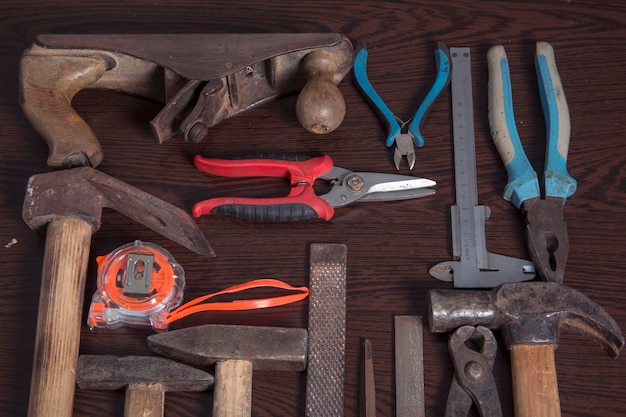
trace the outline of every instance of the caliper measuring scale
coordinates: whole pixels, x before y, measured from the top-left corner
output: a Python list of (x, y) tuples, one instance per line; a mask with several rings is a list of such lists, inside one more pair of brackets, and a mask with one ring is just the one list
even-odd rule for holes
[(451, 207), (451, 218), (453, 260), (439, 263), (431, 268), (429, 274), (442, 281), (453, 282), (455, 288), (492, 288), (504, 283), (525, 281), (535, 278), (535, 268), (531, 261), (488, 252), (486, 246), (485, 223), (490, 215), (489, 207), (478, 204), (477, 178), (475, 148), (472, 83), (471, 76), (471, 60), (469, 48), (450, 48), (452, 67), (451, 80), (454, 150), (456, 205)]

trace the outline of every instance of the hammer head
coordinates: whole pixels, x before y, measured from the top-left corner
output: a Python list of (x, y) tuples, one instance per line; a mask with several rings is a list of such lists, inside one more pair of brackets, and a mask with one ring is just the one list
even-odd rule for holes
[(617, 357), (624, 345), (624, 336), (613, 318), (600, 306), (581, 293), (571, 288), (552, 282), (530, 282), (522, 283), (504, 284), (488, 292), (452, 290), (431, 290), (429, 296), (430, 313), (429, 317), (431, 332), (446, 332), (464, 325), (482, 325), (492, 329), (501, 329), (506, 346), (520, 344), (549, 344), (558, 345), (559, 327), (570, 328), (597, 342), (613, 357)]
[(184, 211), (164, 201), (90, 167), (83, 167), (35, 175), (29, 179), (23, 210), (23, 219), (32, 229), (38, 231), (43, 230), (48, 223), (59, 217), (76, 216), (90, 224), (94, 233), (100, 226), (102, 209), (106, 207), (116, 210), (122, 214), (197, 253), (204, 255), (215, 256), (208, 242), (191, 217)]
[(124, 388), (130, 384), (149, 384), (158, 383), (162, 385), (165, 391), (204, 391), (213, 385), (214, 377), (204, 371), (162, 357), (138, 356), (119, 357), (103, 355), (81, 355), (78, 360), (77, 373), (77, 384), (82, 389), (105, 390), (115, 390)]
[(221, 360), (245, 360), (252, 363), (253, 369), (283, 371), (303, 371), (306, 367), (308, 334), (306, 329), (257, 326), (219, 325), (205, 325), (148, 336), (148, 345), (152, 351), (194, 366), (207, 367)]

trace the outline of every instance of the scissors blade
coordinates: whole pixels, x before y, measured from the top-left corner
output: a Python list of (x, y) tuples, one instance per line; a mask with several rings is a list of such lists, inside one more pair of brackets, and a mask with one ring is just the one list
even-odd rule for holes
[(425, 178), (406, 176), (391, 174), (365, 173), (358, 174), (363, 177), (365, 183), (370, 185), (365, 194), (358, 201), (390, 201), (417, 198), (433, 195), (435, 190), (427, 187), (432, 187), (436, 185), (435, 181)]
[(427, 188), (436, 185), (435, 181), (424, 178), (394, 174), (359, 172), (353, 172), (335, 167), (331, 173), (319, 177), (333, 182), (333, 187), (328, 193), (318, 196), (326, 201), (333, 207), (342, 207), (357, 201), (378, 202), (410, 199), (424, 197), (434, 194), (436, 190)]

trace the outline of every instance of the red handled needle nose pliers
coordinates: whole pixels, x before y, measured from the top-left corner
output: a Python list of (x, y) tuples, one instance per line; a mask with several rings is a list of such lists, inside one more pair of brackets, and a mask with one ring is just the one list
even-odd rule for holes
[[(434, 194), (436, 190), (429, 188), (437, 184), (429, 179), (393, 174), (361, 172), (353, 172), (343, 168), (333, 166), (333, 160), (326, 155), (303, 160), (271, 159), (246, 159), (230, 160), (207, 158), (197, 155), (194, 159), (195, 166), (201, 171), (224, 177), (275, 177), (286, 178), (290, 181), (291, 189), (287, 196), (275, 198), (218, 197), (196, 203), (191, 210), (195, 218), (207, 214), (222, 214), (238, 218), (262, 221), (283, 222), (316, 218), (328, 220), (334, 216), (334, 208), (345, 206), (357, 201), (387, 201), (417, 198)], [(330, 182), (331, 190), (322, 195), (316, 195), (313, 186), (317, 179)]]

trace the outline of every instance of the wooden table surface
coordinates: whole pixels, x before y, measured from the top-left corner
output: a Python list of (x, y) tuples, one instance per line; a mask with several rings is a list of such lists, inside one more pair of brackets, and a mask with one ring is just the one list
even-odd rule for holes
[[(493, 213), (486, 226), (488, 250), (516, 257), (528, 257), (520, 213), (501, 196), (507, 178), (490, 136), (487, 115), (487, 48), (503, 43), (510, 60), (517, 125), (529, 158), (542, 171), (545, 131), (533, 63), (536, 40), (552, 43), (570, 108), (572, 133), (568, 169), (579, 185), (564, 210), (571, 240), (565, 283), (602, 305), (624, 330), (626, 326), (626, 275), (623, 264), (626, 257), (626, 121), (626, 7), (622, 1), (391, 1), (231, 2), (191, 1), (66, 2), (5, 0), (0, 6), (1, 68), (0, 247), (0, 416), (24, 416), (27, 411), (44, 241), (22, 221), (21, 210), (28, 176), (53, 170), (46, 166), (47, 147), (22, 114), (18, 101), (18, 73), (20, 54), (41, 33), (200, 33), (340, 32), (369, 46), (369, 79), (394, 113), (405, 119), (413, 114), (435, 77), (434, 51), (438, 41), (471, 48), (479, 199)], [(207, 215), (196, 221), (218, 255), (213, 260), (201, 257), (111, 210), (105, 210), (101, 229), (93, 235), (83, 317), (96, 287), (96, 257), (138, 238), (167, 248), (187, 272), (186, 301), (253, 278), (277, 278), (294, 285), (307, 285), (309, 246), (317, 241), (343, 243), (348, 245), (345, 416), (357, 416), (362, 343), (366, 337), (373, 343), (377, 411), (382, 417), (395, 415), (393, 320), (394, 315), (423, 315), (426, 415), (442, 416), (453, 372), (446, 336), (429, 332), (427, 296), (429, 289), (452, 287), (429, 276), (430, 266), (451, 258), (450, 206), (455, 202), (450, 89), (436, 103), (423, 128), (426, 145), (417, 151), (417, 162), (413, 172), (403, 166), (400, 172), (437, 180), (437, 194), (423, 199), (382, 203), (356, 204), (336, 210), (333, 220), (270, 225)], [(83, 91), (72, 102), (101, 140), (106, 156), (99, 169), (188, 211), (196, 201), (215, 196), (281, 194), (287, 185), (275, 180), (215, 178), (197, 171), (192, 164), (193, 155), (228, 158), (264, 153), (329, 154), (338, 166), (354, 170), (395, 173), (391, 151), (384, 146), (385, 128), (354, 86), (352, 73), (339, 85), (347, 104), (347, 116), (339, 129), (323, 137), (305, 132), (294, 117), (295, 96), (272, 101), (213, 127), (203, 142), (189, 145), (180, 136), (158, 146), (148, 125), (162, 105), (115, 92)], [(563, 416), (621, 417), (626, 414), (626, 361), (621, 356), (614, 360), (588, 338), (564, 330), (555, 356)], [(254, 377), (253, 416), (304, 416), (305, 374), (258, 372)], [(174, 323), (172, 329), (210, 323), (306, 326), (307, 302), (260, 311), (198, 314)], [(152, 329), (125, 328), (92, 332), (83, 323), (80, 352), (87, 354), (150, 354), (145, 341)], [(74, 416), (122, 416), (123, 392), (76, 390)], [(168, 393), (165, 414), (171, 416), (205, 416), (210, 409), (211, 393)], [(494, 370), (505, 417), (513, 415), (509, 356), (498, 334), (500, 345)], [(14, 238), (18, 243), (3, 247)]]

